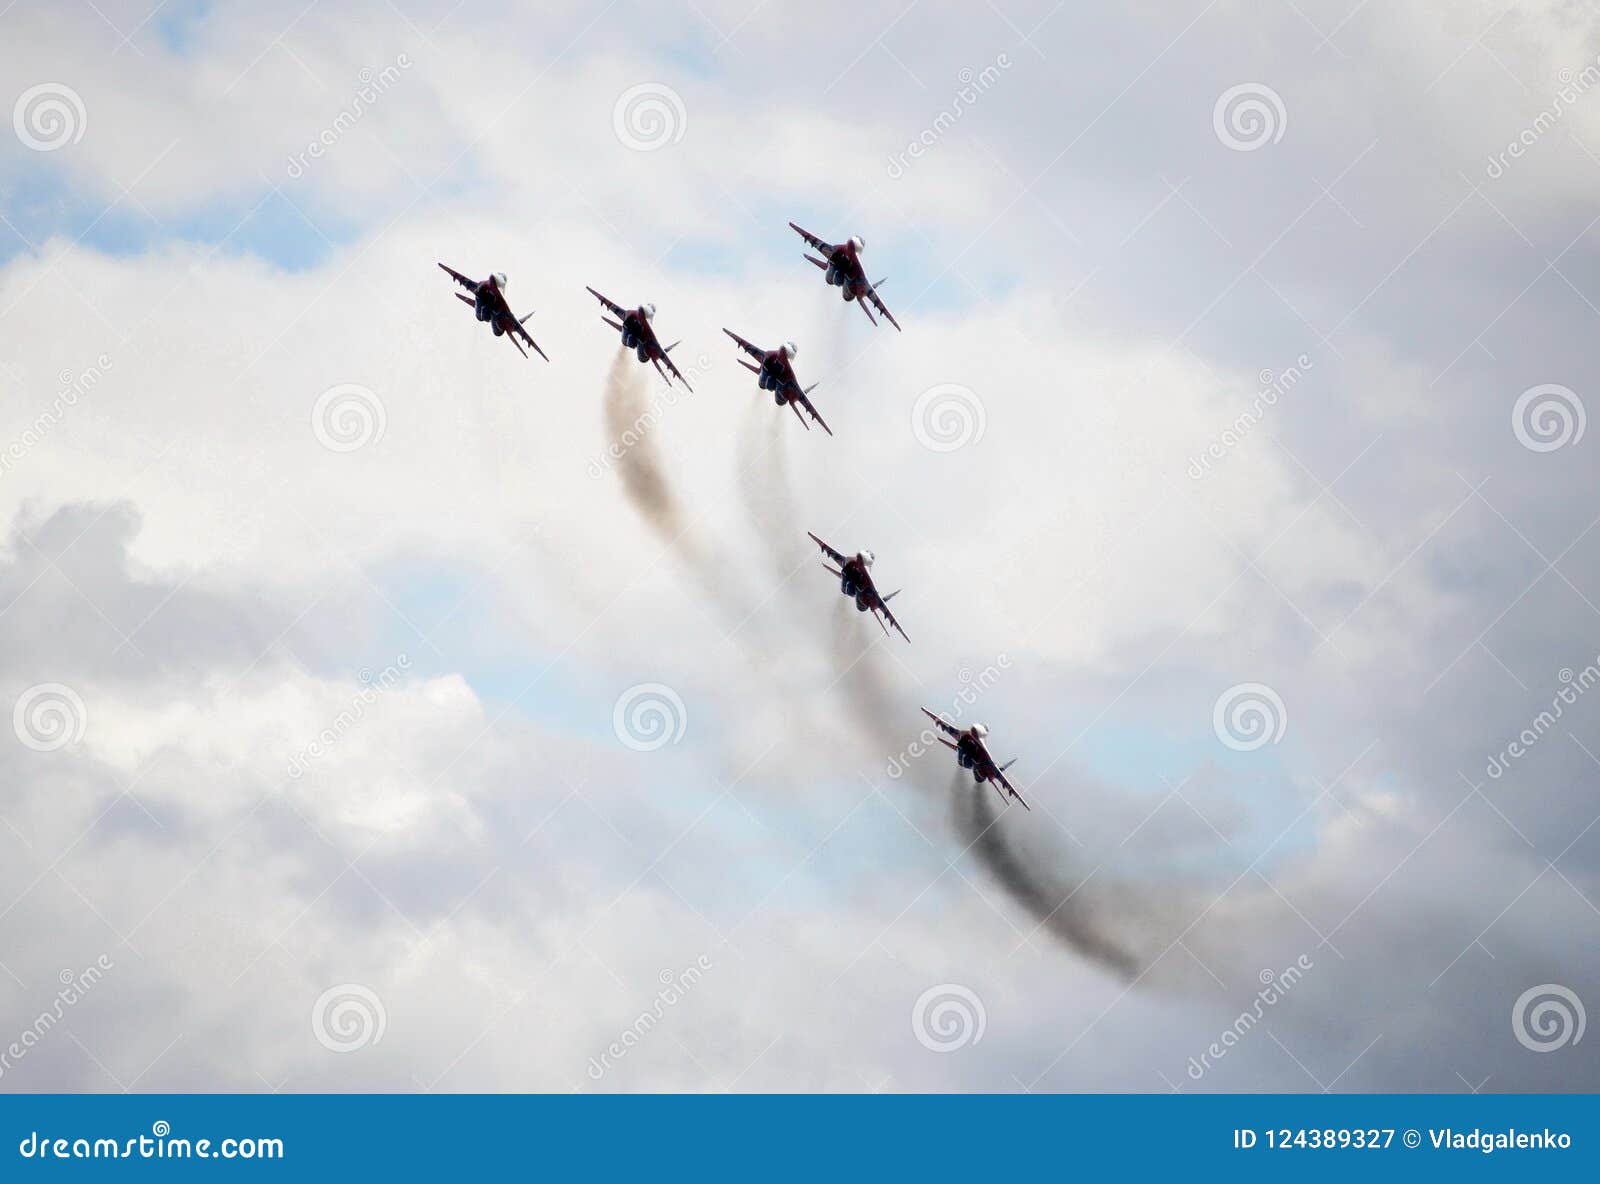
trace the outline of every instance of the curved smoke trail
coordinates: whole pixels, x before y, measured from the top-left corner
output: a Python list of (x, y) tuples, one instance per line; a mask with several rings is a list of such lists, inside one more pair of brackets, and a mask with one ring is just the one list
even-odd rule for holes
[(656, 414), (649, 402), (649, 373), (635, 364), (630, 350), (620, 348), (607, 375), (603, 405), (605, 428), (619, 455), (617, 462), (626, 498), (723, 611), (737, 618), (745, 611), (730, 588), (726, 564), (720, 564), (701, 543), (693, 529), (695, 522), (676, 493), (654, 438)]
[[(1072, 868), (1078, 861), (1065, 851), (1033, 852), (1016, 843), (1007, 825), (1000, 821), (1000, 805), (989, 785), (978, 786), (959, 767), (943, 792), (949, 803), (951, 825), (957, 839), (1040, 931), (1065, 948), (1131, 982), (1143, 968), (1132, 948), (1136, 924), (1134, 910), (1113, 909), (1100, 894), (1077, 891), (1085, 879)], [(836, 679), (847, 700), (852, 722), (883, 759), (903, 748), (912, 733), (908, 713), (915, 708), (906, 688), (899, 687), (883, 664), (887, 660), (863, 626), (858, 626), (852, 603), (840, 597), (832, 625), (833, 655), (841, 670)], [(897, 728), (892, 721), (907, 717), (907, 728)], [(934, 755), (951, 755), (941, 748)]]
[(1087, 880), (1080, 880), (1076, 887), (1064, 885), (1061, 868), (1049, 869), (1037, 865), (1032, 855), (1009, 842), (1000, 820), (1000, 807), (990, 785), (976, 785), (959, 767), (950, 786), (952, 820), (958, 836), (1007, 895), (1033, 919), (1035, 925), (1061, 944), (1131, 982), (1143, 967), (1115, 930), (1124, 926), (1110, 917), (1096, 901), (1078, 891)]

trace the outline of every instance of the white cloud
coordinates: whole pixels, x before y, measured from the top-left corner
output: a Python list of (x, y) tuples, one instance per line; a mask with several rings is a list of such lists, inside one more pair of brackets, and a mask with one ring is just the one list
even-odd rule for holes
[[(211, 1088), (1153, 1088), (1238, 1014), (1260, 971), (1311, 951), (1318, 969), (1272, 1021), (1322, 1081), (1380, 1037), (1340, 1084), (1437, 1089), (1491, 1071), (1502, 1088), (1592, 1087), (1585, 1065), (1518, 1056), (1501, 1019), (1530, 976), (1589, 982), (1594, 868), (1577, 746), (1519, 770), (1519, 797), (1490, 800), (1462, 781), (1591, 622), (1585, 458), (1522, 451), (1506, 423), (1518, 391), (1573, 378), (1587, 305), (1506, 223), (1561, 251), (1583, 227), (1584, 161), (1568, 141), (1480, 198), (1460, 179), (1527, 98), (1502, 72), (1559, 70), (1583, 43), (1553, 7), (1471, 49), (1474, 21), (1372, 6), (1324, 47), (1294, 14), (1246, 28), (1229, 12), (1112, 39), (1047, 20), (1034, 53), (998, 18), (893, 32), (852, 69), (823, 52), (814, 23), (713, 4), (688, 36), (717, 66), (586, 35), (578, 8), (488, 42), (460, 9), (442, 23), (318, 10), (274, 40), (293, 12), (210, 13), (181, 59), (147, 35), (121, 54), (93, 14), (8, 13), (8, 75), (80, 81), (90, 123), (82, 142), (47, 156), (7, 149), (4, 173), (178, 225), (221, 202), (243, 215), (273, 184), (341, 241), (294, 273), (238, 249), (159, 235), (149, 250), (111, 255), (57, 233), (0, 270), (9, 408), (0, 439), (29, 441), (4, 472), (0, 514), (14, 524), (0, 587), (6, 702), (44, 681), (72, 685), (90, 714), (83, 740), (58, 754), (5, 748), (5, 1013), (25, 1016), (58, 970), (112, 952), (115, 976), (73, 1019), (76, 1041), (56, 1040), (6, 1077), (17, 1088), (139, 1086)], [(1066, 916), (1114, 932), (1147, 970), (1133, 991), (1052, 941), (948, 812), (946, 770), (931, 759), (879, 789), (886, 752), (1000, 653), (1011, 665), (981, 704), (1039, 809), (996, 832), (1058, 899), (1094, 872)], [(602, 377), (616, 347), (582, 287), (657, 304), (698, 392), (664, 410), (656, 437), (710, 566), (690, 570), (631, 513), (614, 469), (596, 480)], [(906, 334), (872, 330), (801, 262), (786, 217), (829, 235), (865, 230)], [(876, 551), (914, 644), (857, 652), (868, 631), (813, 565), (804, 530)], [(1215, 142), (1210, 105), (1255, 53), (1275, 61), (1290, 120), (1283, 140), (1251, 154)], [(763, 342), (790, 337), (837, 438), (803, 432), (735, 366), (723, 325)], [(437, 259), (473, 273), (503, 266), (551, 365), (492, 341), (455, 301)], [(1215, 696), (1239, 681), (1267, 681), (1288, 707), (1285, 739), (1240, 763), (1210, 735)], [(688, 704), (683, 744), (639, 754), (612, 743), (611, 705), (628, 685), (662, 681)], [(367, 986), (387, 1010), (384, 1040), (352, 1057), (330, 1053), (309, 1031), (312, 1001), (341, 982)], [(642, 80), (666, 81), (684, 99), (685, 137), (661, 152), (630, 152), (611, 132), (614, 99)], [(990, 1021), (981, 1044), (941, 1057), (912, 1038), (911, 1004), (941, 981), (975, 990)], [(884, 160), (947, 103), (951, 78), (1005, 49), (1017, 63), (903, 179)], [(983, 439), (950, 453), (922, 448), (910, 423), (918, 394), (959, 384), (983, 405)], [(383, 435), (348, 453), (324, 448), (310, 420), (320, 395), (348, 383), (382, 403)], [(405, 54), (414, 63), (297, 179), (280, 175), (288, 154), (333, 123), (360, 76)], [(714, 966), (599, 1083), (586, 1066), (652, 1007), (662, 974), (705, 955)], [(1259, 1038), (1200, 1087), (1305, 1088), (1303, 1070)], [(370, 670), (407, 653), (417, 666), (349, 720)], [(1295, 364), (1304, 378), (1241, 429), (1263, 380)], [(806, 67), (807, 99), (765, 65), (778, 48)], [(67, 380), (95, 367), (94, 385), (44, 424)], [(1199, 480), (1189, 463), (1227, 431), (1237, 437)], [(290, 778), (289, 762), (328, 729), (327, 751)]]

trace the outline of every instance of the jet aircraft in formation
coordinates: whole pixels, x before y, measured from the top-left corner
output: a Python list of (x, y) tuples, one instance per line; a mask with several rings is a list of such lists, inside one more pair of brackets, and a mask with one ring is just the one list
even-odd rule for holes
[[(897, 329), (901, 328), (877, 292), (885, 281), (870, 282), (860, 260), (866, 244), (859, 235), (832, 245), (791, 221), (790, 225), (816, 253), (803, 256), (824, 271), (827, 284), (838, 287), (844, 300), (856, 302), (874, 326), (878, 323), (869, 304)], [(772, 392), (776, 405), (790, 407), (805, 428), (810, 426), (801, 409), (832, 437), (833, 433), (808, 398), (815, 385), (802, 388), (792, 366), (798, 350), (792, 340), (770, 350), (758, 346), (725, 328), (725, 332), (753, 362), (740, 358), (740, 364), (756, 374), (761, 389)], [(840, 580), (840, 592), (853, 600), (859, 612), (871, 612), (887, 636), (890, 626), (909, 643), (909, 638), (887, 605), (899, 593), (879, 594), (871, 572), (876, 558), (868, 549), (846, 556), (809, 531), (809, 535), (829, 560), (823, 566)], [(662, 348), (654, 330), (655, 306), (648, 303), (625, 309), (590, 286), (588, 290), (608, 312), (601, 319), (620, 334), (623, 346), (635, 352), (640, 363), (650, 363), (669, 385), (674, 377), (692, 392), (692, 388), (668, 355), (679, 343)], [(500, 271), (478, 281), (442, 263), (438, 265), (471, 294), (457, 293), (458, 298), (472, 306), (478, 321), (489, 324), (495, 336), (507, 336), (526, 357), (523, 342), (549, 361), (524, 327), (529, 315), (517, 319), (506, 298), (507, 276)], [(971, 772), (976, 784), (991, 783), (999, 793), (1029, 808), (1005, 774), (1015, 760), (998, 765), (986, 748), (987, 726), (978, 722), (963, 730), (925, 707), (921, 709), (941, 732), (940, 742), (955, 752), (959, 767)]]

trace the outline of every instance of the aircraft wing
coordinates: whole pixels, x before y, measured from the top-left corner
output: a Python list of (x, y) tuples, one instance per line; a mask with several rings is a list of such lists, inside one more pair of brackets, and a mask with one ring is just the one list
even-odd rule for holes
[(875, 287), (868, 287), (868, 297), (878, 310), (898, 331), (903, 331), (878, 294)]
[(947, 722), (941, 717), (929, 711), (925, 708), (921, 708), (922, 712), (926, 715), (942, 730), (948, 734), (954, 736), (958, 736), (962, 733), (955, 726)]
[(765, 359), (765, 351), (724, 327), (724, 333), (734, 340), (738, 347), (759, 360)]
[(479, 285), (478, 282), (440, 262), (438, 266), (459, 283), (476, 294)]
[(614, 315), (620, 318), (625, 318), (628, 314), (629, 310), (623, 308), (591, 287), (586, 286), (586, 290), (590, 292), (594, 297)]
[(884, 600), (879, 596), (878, 605), (879, 610), (887, 620), (890, 625), (909, 643), (910, 639), (898, 622)]
[(1023, 805), (1025, 810), (1032, 810), (1006, 777), (1004, 769), (1014, 762), (1008, 762), (1006, 767), (994, 766), (991, 758), (992, 778), (1000, 784), (1018, 803)]
[(683, 385), (686, 389), (692, 393), (692, 388), (670, 357), (670, 349), (661, 349), (657, 341), (656, 351), (660, 361)]
[(549, 358), (534, 340), (524, 327), (524, 320), (513, 320), (511, 331), (513, 337), (520, 337), (530, 347), (548, 362)]
[(804, 392), (797, 392), (791, 396), (791, 403), (796, 402), (802, 404), (813, 420), (819, 424), (829, 435), (834, 435), (831, 430), (812, 404)]
[(829, 558), (842, 567), (847, 562), (847, 558), (826, 543), (813, 533), (808, 532), (808, 536), (814, 541)]
[(821, 251), (826, 255), (833, 246), (793, 222), (788, 223), (813, 249)]

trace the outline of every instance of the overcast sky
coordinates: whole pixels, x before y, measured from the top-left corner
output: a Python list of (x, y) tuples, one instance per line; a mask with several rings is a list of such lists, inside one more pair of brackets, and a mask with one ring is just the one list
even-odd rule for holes
[[(1600, 24), (1572, 3), (1173, 0), (1116, 11), (1010, 0), (975, 6), (761, 3), (472, 5), (18, 1), (0, 13), (0, 69), (13, 122), (0, 144), (0, 701), (13, 722), (0, 747), (0, 1090), (1597, 1090), (1586, 1010), (1600, 1001), (1600, 544), (1592, 349), (1600, 306)], [(856, 233), (904, 333), (871, 325), (805, 262), (791, 219), (833, 242)], [(923, 737), (920, 705), (984, 722), (1032, 812), (1008, 808)], [(805, 430), (737, 365), (724, 326), (763, 345), (797, 341), (796, 371), (836, 435)], [(586, 284), (629, 306), (651, 300), (692, 396), (623, 357)], [(510, 302), (552, 361), (522, 359), (459, 305), (438, 260), (475, 276), (506, 271)], [(820, 566), (808, 529), (849, 554), (866, 547), (913, 644), (881, 635)], [(641, 440), (606, 423), (607, 398), (643, 412)]]

